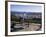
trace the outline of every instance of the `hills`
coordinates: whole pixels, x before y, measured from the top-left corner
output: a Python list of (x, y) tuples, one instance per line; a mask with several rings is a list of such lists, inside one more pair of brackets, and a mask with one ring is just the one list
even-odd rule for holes
[(30, 18), (41, 18), (42, 17), (42, 13), (40, 12), (16, 12), (18, 11), (15, 12), (11, 11), (11, 15), (18, 16), (16, 17), (20, 17), (24, 18), (22, 17), (27, 18), (27, 17)]

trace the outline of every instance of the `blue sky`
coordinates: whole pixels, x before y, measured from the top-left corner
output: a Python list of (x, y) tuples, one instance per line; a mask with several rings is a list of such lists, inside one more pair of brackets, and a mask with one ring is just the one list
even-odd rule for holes
[(11, 5), (11, 11), (15, 11), (22, 12), (42, 12), (42, 7), (41, 6), (31, 5)]

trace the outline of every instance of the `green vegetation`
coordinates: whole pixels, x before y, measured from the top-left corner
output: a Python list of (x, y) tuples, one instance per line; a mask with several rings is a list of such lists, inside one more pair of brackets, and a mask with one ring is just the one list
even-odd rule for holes
[(11, 16), (11, 21), (21, 22), (20, 21), (20, 19), (15, 16)]
[(41, 24), (41, 20), (42, 22), (41, 18), (34, 18), (30, 19), (26, 19), (23, 21), (27, 22), (32, 23), (37, 23)]
[[(24, 22), (31, 23), (36, 23), (41, 24), (41, 20), (42, 22), (41, 18), (33, 18), (31, 19), (24, 19)], [(11, 16), (11, 21), (21, 22), (21, 19), (16, 17), (17, 16)]]

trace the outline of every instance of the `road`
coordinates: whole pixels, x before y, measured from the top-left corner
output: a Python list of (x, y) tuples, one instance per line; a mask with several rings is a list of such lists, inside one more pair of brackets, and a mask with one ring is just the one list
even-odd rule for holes
[(20, 27), (22, 26), (24, 29), (18, 31), (35, 31), (42, 30), (40, 28), (41, 24), (29, 23), (29, 28), (27, 24), (26, 26), (24, 22), (24, 24), (20, 26), (20, 24), (19, 24), (15, 27), (19, 26), (17, 27), (21, 26)]

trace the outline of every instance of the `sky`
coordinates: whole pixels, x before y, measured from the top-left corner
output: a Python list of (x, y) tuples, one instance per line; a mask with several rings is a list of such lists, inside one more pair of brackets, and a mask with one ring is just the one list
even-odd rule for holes
[(42, 7), (41, 6), (31, 5), (11, 5), (10, 7), (11, 11), (15, 11), (14, 12), (16, 11), (21, 12), (42, 12)]

